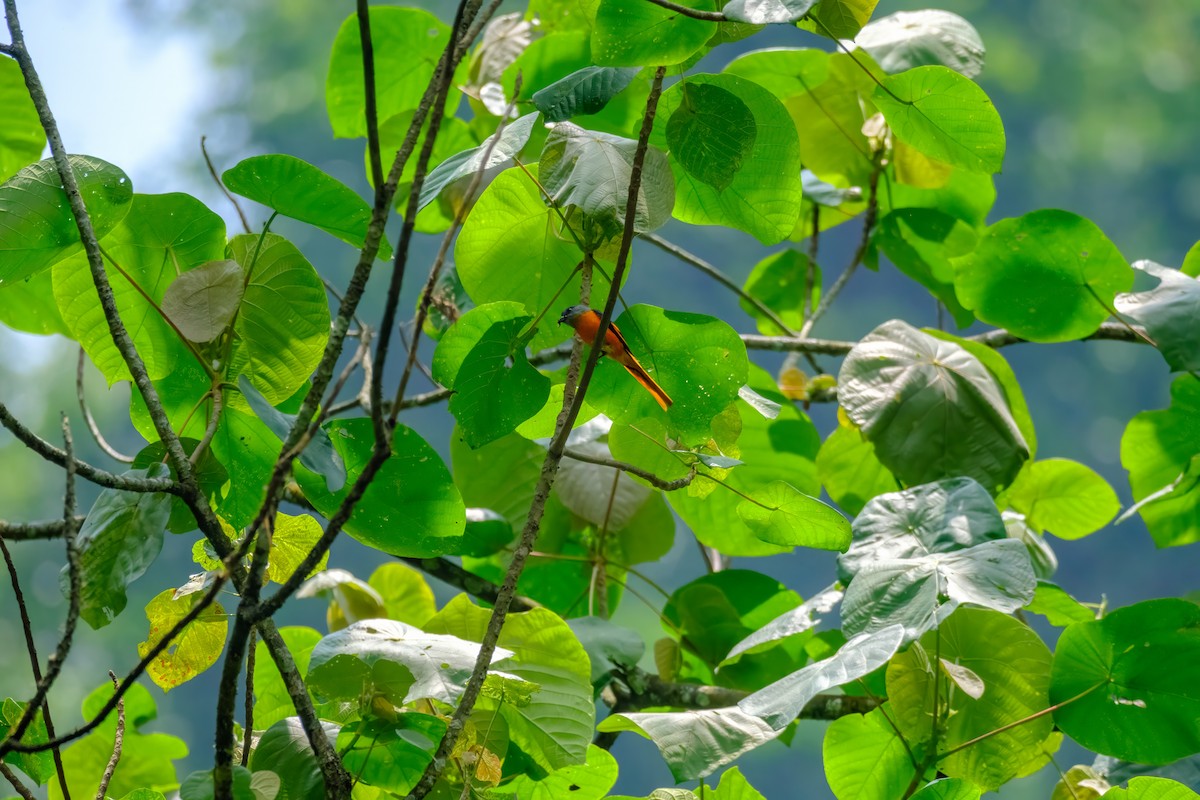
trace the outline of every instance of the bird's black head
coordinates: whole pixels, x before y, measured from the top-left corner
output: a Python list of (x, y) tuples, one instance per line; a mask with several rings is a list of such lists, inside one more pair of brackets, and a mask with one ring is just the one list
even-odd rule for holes
[(574, 319), (578, 317), (582, 312), (587, 310), (586, 306), (580, 305), (575, 305), (564, 309), (558, 320), (558, 324), (572, 324)]

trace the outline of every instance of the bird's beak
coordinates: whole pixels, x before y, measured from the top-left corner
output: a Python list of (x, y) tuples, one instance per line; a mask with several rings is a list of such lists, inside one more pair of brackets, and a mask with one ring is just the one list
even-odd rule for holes
[(569, 307), (568, 309), (564, 310), (560, 316), (558, 320), (558, 325), (564, 324), (567, 320), (568, 315), (570, 311)]

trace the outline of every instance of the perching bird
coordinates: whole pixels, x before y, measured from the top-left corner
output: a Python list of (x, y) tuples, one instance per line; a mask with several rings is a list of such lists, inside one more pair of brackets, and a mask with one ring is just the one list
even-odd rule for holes
[[(619, 363), (644, 387), (650, 392), (661, 407), (666, 410), (671, 406), (673, 401), (661, 387), (650, 376), (632, 353), (616, 325), (610, 322), (601, 352)], [(571, 326), (583, 342), (590, 345), (594, 343), (601, 316), (598, 312), (581, 304), (566, 308), (558, 320), (559, 324), (565, 323)]]

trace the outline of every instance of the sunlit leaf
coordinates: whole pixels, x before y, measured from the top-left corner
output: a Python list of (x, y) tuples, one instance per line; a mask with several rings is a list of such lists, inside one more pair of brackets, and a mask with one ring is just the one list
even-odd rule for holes
[(809, 18), (798, 23), (799, 27), (825, 36), (837, 38), (854, 38), (868, 21), (879, 0), (820, 0), (810, 13)]
[[(4, 762), (15, 766), (31, 778), (39, 786), (45, 784), (55, 773), (55, 766), (51, 752), (47, 750), (33, 753), (12, 752), (5, 755)], [(0, 738), (7, 739), (11, 731), (23, 716), (28, 703), (18, 702), (10, 697), (4, 699), (0, 709)], [(49, 741), (43, 711), (38, 709), (19, 740), (24, 744), (40, 744)]]
[(768, 485), (751, 499), (743, 500), (738, 506), (738, 513), (746, 524), (761, 538), (773, 544), (807, 547), (828, 550), (844, 550), (850, 543), (850, 522), (837, 511), (818, 499), (805, 494), (783, 481), (776, 481)]
[(985, 50), (983, 42), (975, 28), (966, 20), (954, 13), (938, 9), (926, 9), (921, 11), (898, 12), (868, 23), (854, 39), (855, 44), (868, 52), (885, 72), (896, 74), (915, 67), (930, 65), (940, 65), (951, 68), (968, 78), (975, 78), (982, 70)]
[(865, 715), (851, 714), (836, 719), (826, 730), (822, 750), (826, 778), (835, 795), (841, 800), (869, 797), (879, 800), (901, 800), (914, 775), (914, 769), (903, 741), (884, 716), (885, 710), (881, 707)]
[[(275, 723), (262, 733), (250, 761), (251, 769), (257, 772), (266, 768), (279, 775), (288, 800), (320, 800), (325, 797), (325, 787), (320, 768), (300, 719), (292, 716)], [(336, 743), (340, 727), (332, 722), (322, 721), (321, 726), (331, 745)]]
[(15, 60), (8, 58), (0, 61), (0, 108), (7, 110), (0, 122), (0, 182), (5, 181), (22, 168), (39, 159), (46, 145), (46, 140), (37, 111), (29, 95), (21, 69)]
[(1024, 514), (1026, 523), (1039, 533), (1047, 531), (1063, 539), (1080, 538), (1100, 529), (1114, 517), (1120, 508), (1120, 503), (1114, 491), (1101, 476), (1083, 464), (1065, 459), (1048, 459), (1031, 463), (1019, 476), (1007, 495), (1011, 507)]
[(163, 312), (189, 340), (200, 343), (209, 342), (218, 336), (230, 323), (240, 304), (244, 290), (244, 274), (237, 262), (226, 260), (210, 262), (180, 275), (167, 287), (162, 304)]
[(782, 24), (793, 23), (805, 16), (818, 0), (729, 0), (722, 9), (723, 15), (731, 20), (755, 24)]
[[(591, 52), (596, 64), (603, 66), (629, 67), (679, 63), (700, 50), (712, 35), (713, 25), (710, 21), (697, 20), (650, 3), (628, 3), (623, 0), (600, 0), (591, 34)], [(685, 0), (684, 5), (694, 8), (705, 8), (705, 0)]]
[[(254, 667), (254, 690), (255, 694), (254, 715), (255, 726), (260, 729), (270, 728), (274, 724), (291, 716), (295, 713), (290, 695), (265, 643), (260, 638), (256, 644)], [(293, 626), (281, 626), (279, 632), (301, 676), (306, 674), (312, 649), (321, 640), (321, 634), (312, 628)]]
[[(147, 671), (151, 679), (166, 692), (192, 679), (216, 663), (223, 649), (228, 629), (228, 618), (219, 603), (212, 603), (174, 638), (170, 646), (149, 664)], [(155, 596), (145, 608), (150, 627), (147, 641), (138, 644), (138, 655), (144, 657), (179, 622), (192, 610), (201, 595), (188, 595), (175, 599), (173, 589), (169, 589)]]

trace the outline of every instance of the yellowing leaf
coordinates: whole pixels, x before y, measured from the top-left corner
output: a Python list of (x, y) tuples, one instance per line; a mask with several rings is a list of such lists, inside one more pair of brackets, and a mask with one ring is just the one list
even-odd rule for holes
[[(153, 681), (166, 692), (192, 679), (213, 665), (222, 652), (228, 628), (228, 621), (221, 606), (214, 602), (186, 627), (170, 646), (149, 664), (147, 672)], [(167, 589), (152, 599), (145, 609), (150, 625), (147, 641), (138, 644), (138, 657), (143, 657), (191, 611), (194, 602), (200, 599), (201, 595), (187, 595), (177, 600), (173, 599), (174, 589)]]

